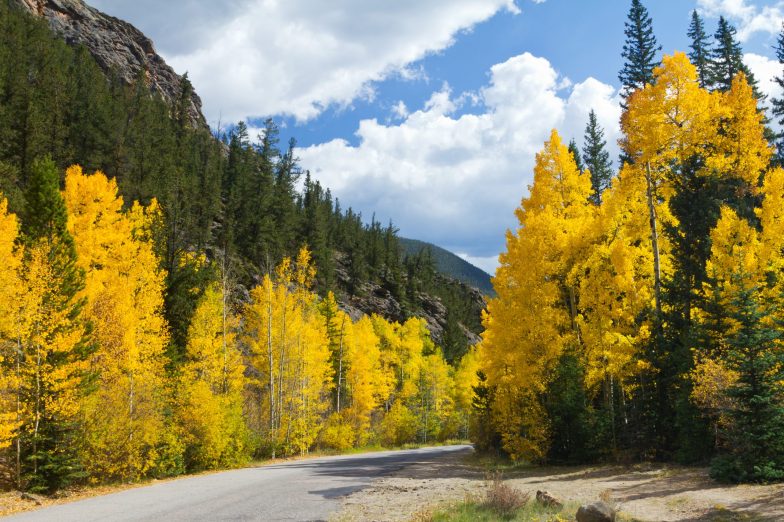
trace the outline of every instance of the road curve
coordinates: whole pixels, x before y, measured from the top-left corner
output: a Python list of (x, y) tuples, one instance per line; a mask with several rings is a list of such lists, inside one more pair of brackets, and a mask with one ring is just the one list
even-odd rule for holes
[(54, 521), (61, 522), (162, 520), (166, 522), (202, 520), (265, 521), (304, 521), (325, 520), (340, 508), (341, 497), (366, 487), (375, 479), (389, 474), (411, 464), (432, 461), (457, 452), (471, 452), (471, 446), (458, 445), (307, 459), (184, 478), (54, 506), (9, 517), (7, 521)]

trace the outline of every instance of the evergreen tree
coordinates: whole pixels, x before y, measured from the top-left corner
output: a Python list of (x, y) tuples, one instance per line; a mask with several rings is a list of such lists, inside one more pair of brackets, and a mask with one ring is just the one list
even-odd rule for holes
[[(784, 98), (771, 98), (771, 108), (773, 115), (777, 118), (777, 122), (780, 126), (784, 126)], [(784, 22), (781, 31), (778, 36), (775, 48), (777, 60), (780, 66), (784, 66)], [(776, 140), (779, 163), (784, 162), (784, 135), (780, 133), (776, 136)], [(779, 88), (784, 89), (784, 70), (782, 73), (774, 78)]]
[(710, 82), (711, 68), (711, 52), (709, 40), (709, 36), (705, 33), (704, 23), (697, 11), (693, 9), (689, 28), (687, 34), (691, 41), (688, 55), (692, 64), (697, 68), (698, 79), (701, 87), (706, 88)]
[(585, 166), (590, 172), (593, 192), (591, 199), (594, 204), (599, 205), (602, 199), (602, 193), (610, 186), (613, 174), (612, 168), (612, 164), (609, 158), (609, 153), (606, 149), (606, 141), (604, 138), (604, 131), (598, 123), (596, 116), (595, 111), (591, 110), (589, 114), (589, 120), (586, 126), (584, 137), (583, 156), (585, 162)]
[(26, 218), (23, 229), (30, 252), (27, 277), (30, 298), (39, 311), (29, 329), (30, 337), (19, 345), (24, 346), (21, 366), (27, 369), (20, 396), (30, 417), (27, 425), (21, 429), (19, 449), (23, 475), (29, 489), (51, 493), (67, 485), (81, 473), (77, 455), (75, 403), (84, 368), (81, 364), (89, 353), (88, 328), (81, 316), (84, 300), (78, 296), (84, 285), (84, 272), (78, 268), (74, 241), (67, 229), (67, 211), (60, 189), (60, 178), (56, 167), (51, 159), (33, 161), (26, 193)]
[(575, 163), (578, 169), (581, 173), (585, 168), (578, 146), (575, 140), (571, 139), (568, 145), (569, 152), (573, 155)]
[(624, 31), (626, 39), (623, 47), (622, 56), (624, 60), (623, 66), (618, 76), (622, 86), (622, 94), (625, 100), (634, 91), (654, 81), (653, 70), (659, 63), (655, 56), (662, 48), (657, 42), (652, 26), (652, 20), (647, 10), (640, 0), (632, 0)]
[(739, 73), (744, 73), (748, 82), (752, 87), (756, 98), (761, 99), (761, 95), (757, 88), (757, 82), (753, 75), (743, 61), (743, 52), (740, 44), (736, 39), (736, 29), (721, 15), (715, 35), (715, 46), (711, 52), (710, 85), (711, 89), (723, 92), (730, 90), (734, 77)]
[(732, 312), (728, 315), (737, 326), (729, 339), (727, 358), (729, 369), (736, 371), (739, 377), (737, 383), (728, 390), (728, 394), (737, 403), (730, 413), (733, 421), (729, 436), (731, 453), (713, 460), (711, 473), (715, 478), (737, 482), (755, 481), (760, 482), (784, 480), (784, 391), (781, 384), (784, 380), (784, 355), (780, 343), (782, 336), (781, 324), (773, 325), (770, 320), (776, 313), (775, 307), (761, 298), (760, 288), (741, 284), (747, 276), (739, 266), (740, 272), (734, 277), (740, 288), (732, 298)]

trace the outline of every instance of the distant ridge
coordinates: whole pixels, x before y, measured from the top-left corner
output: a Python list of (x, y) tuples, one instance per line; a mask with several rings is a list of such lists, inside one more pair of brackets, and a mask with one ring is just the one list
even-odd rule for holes
[(491, 281), (491, 275), (451, 252), (434, 244), (418, 240), (400, 237), (400, 243), (406, 255), (415, 255), (429, 247), (438, 272), (471, 286), (488, 296), (495, 296)]

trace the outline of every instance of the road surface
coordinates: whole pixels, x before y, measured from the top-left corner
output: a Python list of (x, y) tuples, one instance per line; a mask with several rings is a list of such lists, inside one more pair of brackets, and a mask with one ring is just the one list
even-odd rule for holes
[(412, 463), (432, 461), (457, 452), (471, 452), (471, 446), (459, 445), (419, 449), (306, 459), (184, 478), (54, 506), (9, 517), (8, 522), (37, 521), (77, 522), (96, 521), (133, 521), (150, 520), (167, 522), (201, 520), (304, 521), (327, 520), (331, 514), (339, 510), (341, 497), (368, 486), (374, 479), (388, 475)]

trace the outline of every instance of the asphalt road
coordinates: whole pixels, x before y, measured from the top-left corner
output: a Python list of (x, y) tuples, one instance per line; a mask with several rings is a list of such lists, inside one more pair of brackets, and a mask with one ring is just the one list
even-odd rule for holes
[(374, 479), (385, 476), (413, 463), (433, 461), (455, 452), (471, 452), (471, 446), (460, 445), (299, 460), (179, 479), (46, 508), (9, 517), (8, 521), (84, 522), (89, 521), (217, 521), (221, 520), (290, 521), (327, 520), (330, 514), (339, 510), (341, 497), (368, 486)]

